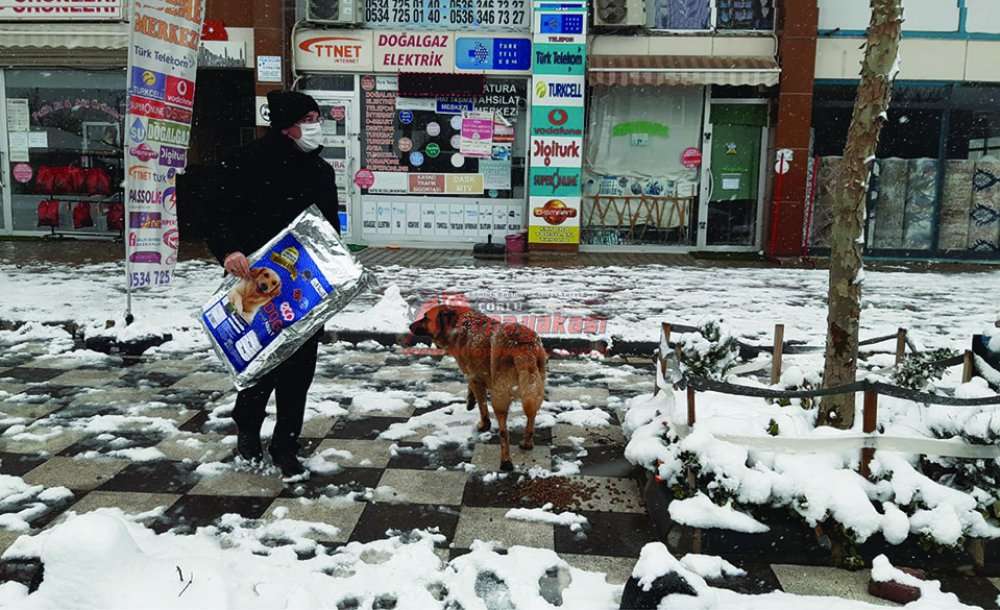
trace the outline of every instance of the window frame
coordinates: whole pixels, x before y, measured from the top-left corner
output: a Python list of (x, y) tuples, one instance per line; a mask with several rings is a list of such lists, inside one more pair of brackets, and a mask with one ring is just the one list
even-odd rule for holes
[(650, 25), (651, 15), (655, 15), (655, 5), (655, 0), (643, 0), (647, 15), (645, 28), (652, 33), (667, 35), (714, 35), (718, 34), (725, 35), (772, 35), (776, 34), (779, 9), (779, 0), (771, 0), (773, 13), (771, 29), (750, 29), (720, 28), (718, 22), (718, 0), (708, 0), (710, 13), (709, 25), (708, 29), (693, 29), (657, 28)]

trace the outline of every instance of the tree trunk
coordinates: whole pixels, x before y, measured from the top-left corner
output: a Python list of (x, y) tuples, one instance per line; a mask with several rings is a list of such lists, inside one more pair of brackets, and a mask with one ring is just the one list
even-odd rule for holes
[[(901, 0), (871, 0), (872, 12), (858, 90), (842, 161), (836, 179), (833, 207), (828, 304), (828, 331), (825, 356), (824, 388), (854, 383), (856, 376), (860, 309), (863, 236), (868, 179), (882, 125), (886, 120), (893, 82), (898, 71), (898, 55), (902, 18)], [(856, 398), (851, 394), (823, 397), (818, 423), (845, 429), (853, 426)]]

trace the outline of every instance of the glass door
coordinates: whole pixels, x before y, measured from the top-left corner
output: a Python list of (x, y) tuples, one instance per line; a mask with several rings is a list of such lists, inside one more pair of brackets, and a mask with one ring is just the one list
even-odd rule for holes
[(763, 104), (716, 104), (711, 105), (711, 152), (709, 174), (710, 181), (707, 213), (706, 246), (754, 246), (756, 242), (760, 192), (762, 143), (767, 116), (767, 106)]
[(323, 133), (323, 146), (322, 157), (335, 169), (340, 215), (341, 232), (344, 237), (355, 237), (351, 219), (355, 206), (356, 189), (353, 183), (353, 177), (357, 169), (358, 147), (357, 104), (354, 92), (312, 91), (303, 91), (315, 98), (320, 108)]

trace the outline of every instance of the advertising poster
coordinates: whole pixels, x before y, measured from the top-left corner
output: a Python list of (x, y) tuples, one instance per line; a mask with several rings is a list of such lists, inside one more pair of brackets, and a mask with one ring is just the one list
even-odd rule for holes
[(460, 151), (465, 157), (490, 158), (492, 153), (494, 120), (493, 113), (476, 111), (474, 112), (463, 112), (461, 127), (461, 146)]
[(127, 76), (128, 80), (128, 111), (125, 122), (126, 138), (126, 251), (128, 289), (169, 286), (172, 279), (179, 241), (176, 205), (176, 174), (185, 168), (192, 121), (198, 54), (204, 11), (204, 0), (145, 0), (132, 2)]
[(577, 1), (554, 3), (535, 0), (533, 15), (532, 92), (532, 127), (530, 141), (529, 202), (528, 231), (530, 244), (574, 246), (579, 244), (582, 191), (581, 176), (584, 127), (584, 106), (586, 46), (586, 3)]

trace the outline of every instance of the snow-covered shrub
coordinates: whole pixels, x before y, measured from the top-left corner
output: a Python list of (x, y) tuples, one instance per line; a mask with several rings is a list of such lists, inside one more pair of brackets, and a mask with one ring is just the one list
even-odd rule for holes
[(936, 363), (956, 356), (957, 353), (949, 349), (939, 349), (909, 356), (899, 365), (893, 374), (893, 380), (897, 385), (914, 390), (921, 391), (927, 390), (932, 383), (941, 379), (947, 367)]
[(735, 365), (739, 358), (739, 345), (736, 338), (722, 321), (710, 320), (698, 326), (698, 332), (683, 335), (678, 342), (680, 349), (680, 365), (684, 375), (722, 380), (729, 369)]
[[(821, 384), (821, 372), (815, 371), (807, 374), (802, 371), (800, 367), (792, 366), (782, 373), (778, 386), (782, 389), (788, 391), (806, 391), (818, 388)], [(809, 397), (801, 398), (782, 398), (772, 401), (781, 406), (787, 406), (796, 405), (806, 409), (810, 409), (816, 406), (816, 399)]]

